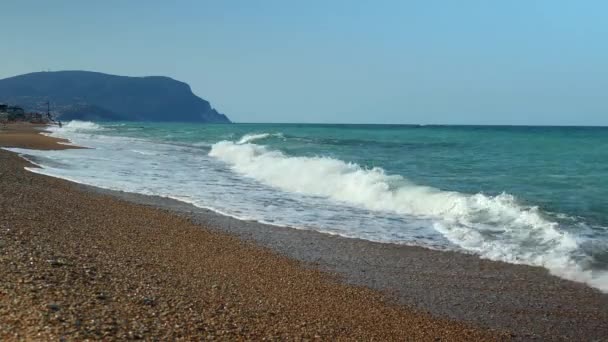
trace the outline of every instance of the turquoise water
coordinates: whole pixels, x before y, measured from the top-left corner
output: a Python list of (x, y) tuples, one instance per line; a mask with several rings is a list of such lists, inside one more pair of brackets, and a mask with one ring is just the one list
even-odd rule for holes
[(207, 125), (138, 123), (110, 123), (98, 124), (75, 122), (53, 133), (94, 149), (50, 152), (18, 151), (28, 155), (44, 167), (40, 172), (98, 186), (175, 198), (240, 218), (385, 242), (402, 243), (474, 253), (490, 259), (541, 266), (562, 277), (587, 283), (603, 290), (608, 290), (608, 128), (576, 127), (521, 127), (262, 124)]
[(495, 195), (505, 192), (515, 195), (521, 200), (539, 206), (548, 212), (561, 213), (585, 219), (587, 223), (608, 226), (608, 128), (598, 127), (440, 126), (354, 125), (269, 124), (201, 125), (135, 123), (115, 127), (116, 131), (108, 134), (124, 135), (185, 144), (205, 142), (212, 144), (221, 140), (237, 140), (246, 134), (265, 133), (280, 133), (262, 140), (263, 144), (294, 156), (325, 156), (356, 163), (366, 168), (381, 167), (389, 173), (403, 175), (416, 183), (454, 191)]

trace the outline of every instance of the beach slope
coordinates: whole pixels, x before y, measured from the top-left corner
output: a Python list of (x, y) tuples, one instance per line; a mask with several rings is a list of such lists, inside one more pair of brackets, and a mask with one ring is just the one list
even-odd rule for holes
[[(104, 339), (200, 339), (218, 337), (223, 339), (302, 338), (377, 340), (493, 340), (507, 338), (506, 333), (475, 328), (468, 324), (432, 317), (428, 314), (394, 304), (379, 293), (369, 289), (343, 284), (330, 275), (304, 266), (298, 262), (224, 233), (210, 230), (165, 210), (126, 202), (113, 197), (81, 191), (73, 183), (28, 172), (23, 168), (31, 165), (13, 153), (0, 149), (0, 280), (0, 340)], [(67, 148), (55, 140), (22, 129), (19, 133), (0, 132), (0, 145), (33, 148)]]

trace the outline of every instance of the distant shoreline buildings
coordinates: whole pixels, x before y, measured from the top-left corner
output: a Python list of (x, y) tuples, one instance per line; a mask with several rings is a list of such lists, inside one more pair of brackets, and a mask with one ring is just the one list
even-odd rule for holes
[(19, 122), (44, 123), (48, 123), (51, 121), (50, 114), (45, 118), (43, 114), (36, 112), (26, 112), (22, 107), (16, 106), (11, 106), (7, 104), (0, 104), (0, 123)]

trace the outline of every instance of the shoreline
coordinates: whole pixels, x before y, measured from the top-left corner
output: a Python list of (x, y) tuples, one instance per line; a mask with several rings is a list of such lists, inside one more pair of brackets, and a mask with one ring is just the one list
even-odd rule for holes
[(192, 222), (167, 210), (127, 202), (115, 197), (83, 191), (75, 183), (26, 171), (24, 167), (32, 165), (14, 153), (0, 149), (0, 260), (0, 340), (30, 340), (83, 339), (106, 340), (141, 339), (254, 339), (395, 340), (502, 340), (509, 336), (505, 332), (479, 328), (466, 323), (434, 317), (427, 313), (395, 304), (380, 293), (363, 287), (344, 284), (328, 273), (313, 269), (268, 249)]
[(589, 340), (606, 338), (608, 332), (608, 295), (583, 283), (568, 280), (551, 275), (546, 268), (483, 259), (476, 255), (451, 251), (429, 249), (424, 247), (384, 243), (345, 237), (309, 230), (270, 225), (252, 221), (244, 221), (174, 199), (105, 189), (82, 184), (74, 183), (80, 190), (114, 197), (130, 202), (170, 211), (210, 229), (230, 234), (304, 263), (308, 267), (336, 275), (346, 283), (379, 291), (395, 302), (438, 317), (465, 322), (484, 328), (510, 332), (522, 339), (539, 338), (574, 340), (578, 339)]
[[(527, 339), (538, 337), (545, 339), (601, 339), (608, 335), (608, 296), (583, 284), (564, 280), (551, 275), (543, 268), (511, 264), (481, 259), (477, 256), (455, 252), (430, 250), (426, 248), (373, 242), (331, 235), (314, 231), (268, 225), (250, 221), (243, 221), (172, 199), (113, 191), (56, 179), (83, 194), (133, 203), (173, 215), (177, 214), (201, 229), (228, 235), (297, 261), (299, 267), (335, 274), (341, 282), (382, 292), (390, 302), (398, 302), (402, 308), (410, 308), (424, 316), (428, 313), (435, 319), (445, 319), (495, 331), (510, 331), (515, 339)], [(50, 177), (35, 174), (31, 177), (45, 179)], [(62, 148), (71, 148), (67, 145), (58, 145)]]
[(19, 123), (10, 123), (0, 125), (0, 147), (7, 148), (15, 147), (20, 148), (42, 150), (79, 149), (84, 147), (70, 145), (70, 141), (63, 139), (48, 136), (41, 134), (47, 132), (43, 129), (49, 125), (43, 124)]

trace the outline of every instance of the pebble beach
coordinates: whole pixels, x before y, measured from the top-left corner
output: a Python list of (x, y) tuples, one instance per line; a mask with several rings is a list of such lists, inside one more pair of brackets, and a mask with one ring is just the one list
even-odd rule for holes
[[(465, 323), (443, 319), (393, 303), (380, 293), (366, 288), (343, 284), (334, 276), (311, 268), (264, 248), (242, 241), (231, 235), (210, 230), (165, 210), (125, 202), (108, 196), (81, 192), (72, 183), (24, 171), (26, 162), (13, 153), (0, 151), (0, 314), (0, 339), (5, 340), (113, 340), (136, 339), (155, 340), (248, 339), (399, 340), (496, 340), (510, 336), (505, 332), (477, 328)], [(20, 127), (19, 139), (1, 138), (1, 145), (53, 149), (67, 146)]]
[[(14, 153), (0, 149), (0, 340), (122, 340), (126, 339), (167, 340), (235, 339), (480, 341), (503, 340), (605, 340), (608, 335), (608, 296), (586, 286), (550, 276), (545, 269), (481, 260), (475, 256), (329, 236), (325, 234), (240, 221), (162, 199), (100, 190), (26, 171), (23, 167), (35, 167)], [(20, 125), (0, 129), (0, 146), (36, 149), (76, 148), (65, 141), (38, 134), (40, 127)]]

